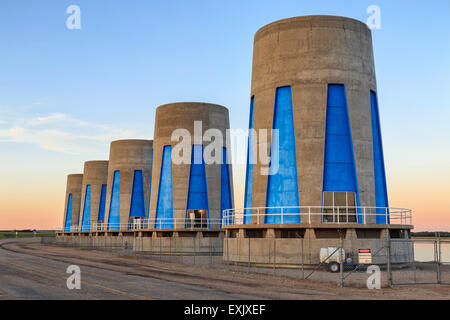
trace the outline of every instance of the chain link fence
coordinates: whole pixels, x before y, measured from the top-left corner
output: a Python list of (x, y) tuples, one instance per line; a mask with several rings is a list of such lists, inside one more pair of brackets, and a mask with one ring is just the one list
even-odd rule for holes
[(401, 268), (392, 271), (392, 285), (408, 285), (435, 284), (450, 285), (450, 239), (441, 238), (437, 234), (435, 238), (396, 239), (391, 241), (393, 243), (400, 242), (407, 243), (414, 249), (410, 258), (410, 262)]
[(351, 240), (341, 238), (336, 246), (336, 239), (322, 239), (316, 249), (310, 247), (312, 243), (302, 238), (292, 239), (274, 238), (266, 241), (262, 247), (258, 238), (240, 238), (204, 237), (199, 235), (186, 237), (128, 237), (124, 236), (114, 237), (78, 237), (42, 238), (42, 243), (46, 244), (107, 251), (119, 254), (143, 257), (159, 261), (187, 264), (242, 273), (264, 274), (336, 284), (345, 287), (367, 287), (367, 282), (373, 271), (367, 271), (368, 267), (372, 265), (378, 266), (381, 286), (425, 284), (450, 284), (450, 240), (438, 239), (391, 239), (387, 237), (381, 246), (369, 251), (355, 249)]

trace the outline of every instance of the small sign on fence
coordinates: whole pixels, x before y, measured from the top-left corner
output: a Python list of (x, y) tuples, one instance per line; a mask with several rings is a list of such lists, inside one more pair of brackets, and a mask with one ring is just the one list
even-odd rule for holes
[(371, 249), (358, 249), (358, 263), (361, 264), (372, 264), (372, 256)]

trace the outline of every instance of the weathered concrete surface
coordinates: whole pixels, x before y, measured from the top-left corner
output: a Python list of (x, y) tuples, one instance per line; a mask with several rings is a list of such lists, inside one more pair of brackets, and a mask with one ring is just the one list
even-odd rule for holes
[(109, 160), (107, 193), (105, 213), (105, 222), (109, 222), (109, 217), (111, 201), (111, 194), (115, 171), (120, 171), (120, 224), (126, 224), (129, 222), (132, 189), (135, 170), (142, 170), (144, 187), (145, 211), (147, 215), (148, 209), (148, 203), (150, 180), (150, 174), (152, 166), (153, 140), (145, 140), (133, 139), (131, 140), (118, 140), (111, 143)]
[[(152, 176), (152, 184), (150, 206), (150, 218), (155, 219), (157, 204), (161, 170), (162, 154), (164, 146), (172, 145), (172, 153), (174, 156), (174, 146), (180, 142), (171, 140), (172, 133), (177, 129), (187, 129), (191, 135), (191, 144), (203, 144), (202, 138), (206, 130), (213, 128), (218, 130), (222, 133), (223, 141), (223, 146), (227, 147), (229, 160), (230, 158), (230, 148), (226, 144), (226, 130), (230, 128), (228, 109), (222, 106), (213, 104), (196, 102), (182, 102), (163, 105), (157, 108), (155, 119), (154, 142), (154, 152)], [(184, 220), (186, 216), (187, 200), (190, 171), (190, 164), (178, 164), (172, 163), (173, 207), (174, 219)], [(220, 219), (221, 215), (220, 209), (221, 199), (221, 168), (220, 164), (205, 164), (210, 219)], [(202, 121), (202, 131), (194, 138), (194, 121)], [(229, 167), (232, 203), (233, 205), (233, 184), (231, 162)], [(190, 163), (191, 157), (191, 150), (190, 148), (187, 158)], [(204, 142), (205, 148), (210, 142)]]
[(63, 230), (64, 230), (67, 212), (67, 208), (68, 204), (69, 194), (72, 194), (72, 226), (78, 226), (80, 211), (80, 207), (82, 187), (83, 174), (70, 174), (67, 176), (67, 180), (66, 193), (64, 211)]
[(84, 164), (84, 169), (82, 187), (81, 203), (80, 218), (80, 225), (81, 227), (84, 210), (87, 185), (91, 185), (91, 215), (90, 213), (91, 229), (98, 220), (98, 218), (102, 185), (107, 184), (108, 172), (108, 161), (86, 161)]
[[(346, 84), (350, 123), (352, 134), (361, 206), (375, 206), (372, 136), (371, 125), (370, 90), (377, 92), (371, 32), (366, 25), (359, 21), (347, 18), (331, 16), (303, 16), (277, 21), (259, 29), (255, 34), (251, 94), (254, 98), (254, 129), (272, 129), (275, 93), (276, 87), (291, 85), (292, 91), (296, 147), (297, 170), (300, 206), (322, 206), (322, 196), (327, 90), (327, 84)], [(253, 170), (253, 207), (262, 207), (266, 205), (267, 176), (260, 174), (261, 165), (258, 161)], [(269, 150), (270, 138), (269, 143), (263, 147)]]
[(101, 249), (105, 250), (110, 249), (133, 249), (133, 237), (125, 236), (87, 236), (83, 237), (75, 236), (65, 236), (63, 237), (56, 237), (55, 241), (56, 244), (65, 246), (74, 247), (86, 248), (93, 249)]
[[(224, 261), (244, 263), (249, 263), (259, 265), (271, 265), (275, 262), (279, 266), (286, 265), (295, 266), (299, 267), (303, 264), (317, 266), (320, 262), (320, 249), (330, 247), (340, 247), (340, 239), (312, 239), (308, 238), (302, 239), (236, 238), (226, 238), (224, 241), (223, 255)], [(386, 239), (345, 239), (343, 243), (345, 252), (352, 257), (354, 262), (357, 263), (358, 249), (371, 249), (373, 254), (377, 253), (373, 258), (373, 264), (382, 265), (387, 263), (386, 248)], [(391, 241), (391, 263), (396, 264), (411, 263), (413, 258), (413, 246), (411, 242)]]
[(207, 238), (197, 236), (197, 237), (134, 237), (133, 251), (138, 252), (144, 252), (168, 254), (189, 255), (199, 254), (210, 255), (222, 255), (223, 249), (223, 237), (205, 237)]
[[(391, 236), (390, 259), (394, 265), (414, 262), (413, 243), (405, 240), (409, 239), (409, 231), (413, 227), (406, 225), (390, 225), (370, 224), (366, 225), (356, 224), (328, 224), (314, 223), (312, 224), (266, 224), (262, 226), (257, 224), (226, 227), (223, 249), (223, 257), (224, 261), (260, 264), (273, 264), (276, 255), (275, 263), (279, 265), (316, 265), (320, 263), (320, 249), (330, 247), (343, 247), (347, 255), (357, 262), (358, 256), (358, 249), (371, 249), (374, 264), (387, 264), (387, 254), (388, 240)], [(255, 237), (255, 230), (261, 232)]]
[(66, 235), (62, 236), (58, 236), (54, 239), (52, 239), (52, 243), (64, 246), (104, 250), (115, 249), (119, 249), (129, 250), (135, 252), (143, 252), (159, 254), (166, 254), (189, 255), (195, 254), (216, 255), (222, 255), (223, 249), (223, 234), (216, 236), (202, 236), (202, 232), (194, 232), (195, 236), (182, 236), (164, 237), (158, 234), (160, 232), (154, 232), (152, 236), (138, 237), (140, 236), (96, 236), (92, 235), (78, 236), (70, 236)]

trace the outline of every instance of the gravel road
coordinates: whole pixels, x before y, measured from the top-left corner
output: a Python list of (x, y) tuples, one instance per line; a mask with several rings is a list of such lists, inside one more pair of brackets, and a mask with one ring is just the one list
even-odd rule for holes
[[(370, 290), (362, 288), (338, 288), (335, 284), (319, 283), (307, 280), (296, 279), (260, 274), (250, 274), (177, 263), (157, 261), (145, 258), (131, 257), (100, 251), (44, 245), (40, 244), (40, 238), (0, 240), (0, 299), (153, 299), (273, 299), (400, 299), (450, 299), (450, 287), (433, 285), (398, 287), (378, 290)], [(66, 283), (68, 276), (66, 270), (69, 265), (78, 265), (81, 270), (81, 290), (68, 290)]]

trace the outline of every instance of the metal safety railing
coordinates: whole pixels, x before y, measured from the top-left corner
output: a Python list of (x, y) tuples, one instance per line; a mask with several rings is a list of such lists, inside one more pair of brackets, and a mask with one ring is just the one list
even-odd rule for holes
[(161, 229), (169, 229), (198, 230), (203, 229), (216, 230), (220, 230), (222, 219), (195, 218), (191, 218), (135, 218), (127, 223), (109, 223), (101, 222), (93, 223), (90, 228), (85, 226), (84, 227), (77, 225), (64, 229), (64, 232), (85, 232), (108, 231), (133, 231), (138, 230)]
[[(107, 231), (143, 230), (154, 229), (188, 229), (192, 230), (203, 229), (219, 230), (224, 226), (228, 226), (250, 224), (309, 224), (313, 223), (340, 224), (380, 224), (403, 225), (412, 225), (412, 211), (409, 209), (399, 208), (377, 207), (319, 206), (302, 206), (298, 207), (258, 207), (238, 209), (228, 209), (223, 211), (220, 218), (208, 218), (207, 216), (197, 217), (173, 218), (133, 218), (127, 223), (110, 223), (100, 222), (94, 223), (90, 226), (75, 225), (69, 228), (65, 228), (63, 232), (84, 232)], [(214, 215), (219, 217), (219, 212)]]
[(400, 208), (376, 207), (362, 207), (358, 206), (354, 207), (344, 206), (301, 206), (297, 207), (257, 207), (237, 209), (228, 209), (223, 211), (222, 222), (222, 226), (250, 224), (260, 224), (273, 223), (277, 224), (294, 223), (316, 223), (347, 224), (353, 223), (362, 224), (389, 224), (412, 225), (412, 212), (410, 209)]

